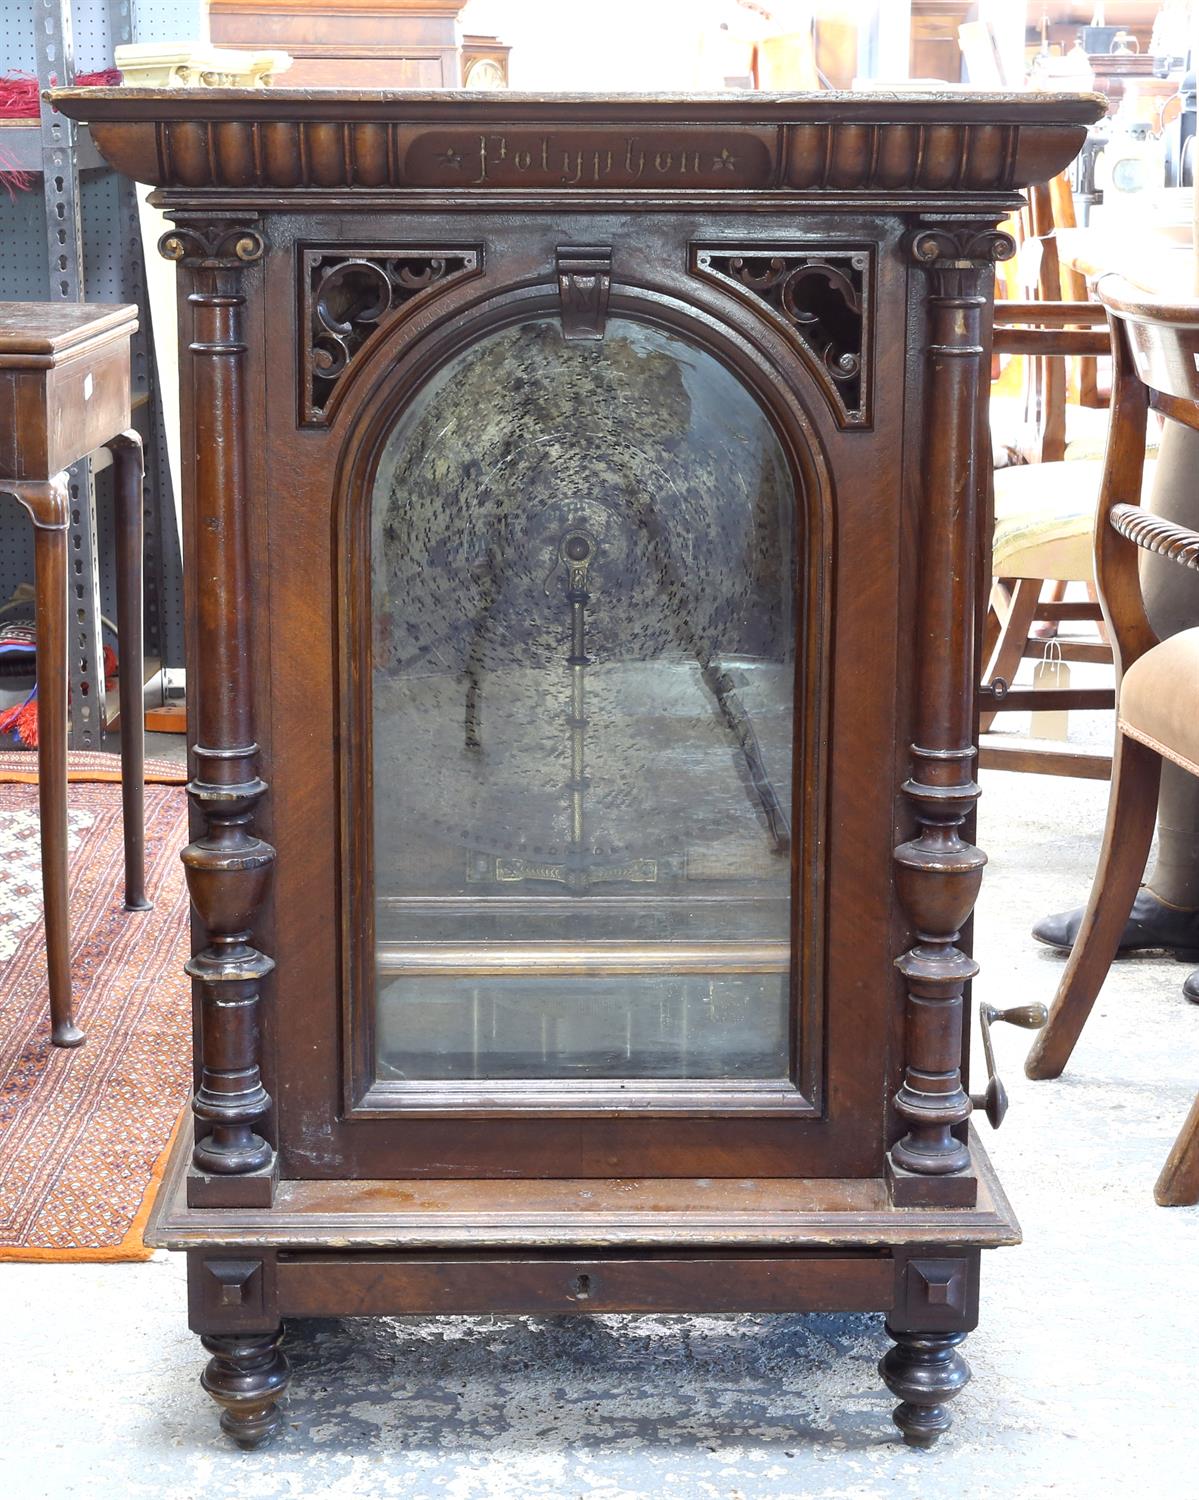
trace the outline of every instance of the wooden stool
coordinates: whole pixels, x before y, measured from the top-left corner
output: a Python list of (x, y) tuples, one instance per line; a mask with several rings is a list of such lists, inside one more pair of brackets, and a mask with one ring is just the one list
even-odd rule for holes
[(100, 447), (109, 448), (114, 464), (117, 532), (117, 619), (121, 657), (119, 684), (126, 910), (144, 910), (144, 734), (142, 716), (142, 506), (143, 464), (141, 439), (131, 426), (130, 338), (138, 326), (135, 306), (51, 303), (0, 303), (0, 490), (14, 496), (30, 514), (35, 530), (39, 807), (52, 1043), (71, 1048), (86, 1040), (73, 1018), (69, 954), (67, 776), (68, 622), (67, 539), (71, 505), (66, 469)]

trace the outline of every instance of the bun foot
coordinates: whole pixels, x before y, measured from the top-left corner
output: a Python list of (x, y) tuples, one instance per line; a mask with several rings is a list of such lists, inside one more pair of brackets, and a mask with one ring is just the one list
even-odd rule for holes
[(205, 1335), (200, 1342), (212, 1356), (201, 1377), (201, 1385), (222, 1408), (220, 1423), (222, 1429), (241, 1449), (254, 1449), (266, 1442), (277, 1432), (282, 1420), (275, 1403), (286, 1391), (290, 1378), (289, 1365), (279, 1346), (282, 1336), (282, 1328), (269, 1335)]
[(879, 1371), (888, 1389), (901, 1400), (891, 1416), (908, 1445), (928, 1449), (952, 1426), (952, 1416), (947, 1403), (957, 1396), (970, 1379), (970, 1367), (957, 1349), (967, 1335), (963, 1332), (919, 1333), (895, 1331), (888, 1323), (886, 1331), (896, 1344), (880, 1361)]

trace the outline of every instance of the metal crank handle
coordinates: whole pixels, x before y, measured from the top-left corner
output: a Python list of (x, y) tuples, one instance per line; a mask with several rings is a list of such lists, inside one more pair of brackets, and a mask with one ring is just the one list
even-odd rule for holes
[(992, 1005), (984, 1004), (979, 1007), (980, 1028), (988, 1077), (986, 1089), (982, 1095), (970, 1095), (973, 1107), (983, 1110), (992, 1128), (998, 1129), (1007, 1113), (1009, 1102), (1007, 1092), (997, 1072), (991, 1036), (991, 1025), (996, 1022), (1002, 1022), (1033, 1030), (1043, 1027), (1048, 1019), (1048, 1011), (1044, 1005), (1038, 1003), (1001, 1010)]

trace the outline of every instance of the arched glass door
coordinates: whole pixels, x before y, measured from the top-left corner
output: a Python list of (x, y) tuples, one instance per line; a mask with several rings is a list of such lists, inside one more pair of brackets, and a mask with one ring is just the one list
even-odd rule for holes
[(792, 752), (795, 733), (795, 482), (774, 429), (749, 391), (720, 361), (671, 332), (627, 319), (610, 319), (602, 342), (567, 341), (549, 317), (496, 330), (454, 357), (410, 402), (387, 441), (373, 487), (371, 529), (373, 881), (375, 906), (376, 1074), (379, 1083), (580, 1080), (787, 1080), (798, 1065), (792, 1005)]

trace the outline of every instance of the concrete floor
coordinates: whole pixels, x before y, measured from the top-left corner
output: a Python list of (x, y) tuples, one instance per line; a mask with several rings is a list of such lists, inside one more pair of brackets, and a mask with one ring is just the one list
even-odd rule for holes
[[(135, 1266), (3, 1266), (0, 1280), (5, 1352), (0, 1368), (0, 1437), (4, 1494), (17, 1500), (45, 1497), (405, 1497), (433, 1500), (790, 1500), (794, 1497), (1105, 1497), (1135, 1486), (1162, 1500), (1199, 1496), (1199, 1437), (1193, 1401), (1199, 1320), (1193, 1277), (1199, 1258), (1199, 1209), (1158, 1210), (1151, 1186), (1199, 1081), (1199, 1010), (1180, 999), (1185, 967), (1155, 958), (1117, 964), (1065, 1079), (1031, 1084), (1020, 1070), (1029, 1034), (1001, 1027), (995, 1038), (1013, 1109), (998, 1136), (981, 1129), (1024, 1225), (1025, 1245), (984, 1257), (982, 1323), (965, 1346), (975, 1377), (956, 1404), (956, 1428), (930, 1455), (904, 1449), (889, 1422), (890, 1401), (874, 1370), (886, 1342), (876, 1317), (321, 1320), (291, 1327), (287, 1346), (295, 1372), (284, 1434), (266, 1451), (243, 1455), (218, 1436), (215, 1410), (196, 1384), (202, 1353), (185, 1326), (183, 1268), (173, 1255)], [(1005, 1004), (1051, 998), (1061, 961), (1026, 938), (1035, 915), (1081, 900), (1089, 883), (1106, 797), (1106, 785), (986, 773), (978, 839), (992, 856), (978, 918), (979, 997)]]

